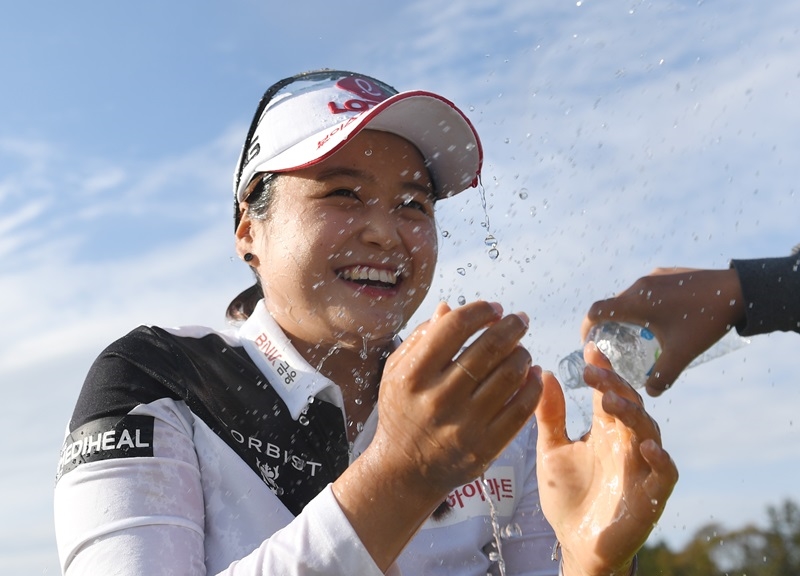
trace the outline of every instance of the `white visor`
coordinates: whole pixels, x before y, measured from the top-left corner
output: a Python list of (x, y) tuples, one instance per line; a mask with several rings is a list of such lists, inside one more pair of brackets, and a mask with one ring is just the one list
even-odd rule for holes
[(321, 78), (316, 75), (302, 76), (286, 85), (269, 99), (240, 158), (241, 172), (234, 176), (234, 192), (238, 202), (246, 197), (249, 184), (256, 174), (267, 172), (276, 173), (292, 171), (313, 165), (332, 155), (363, 129), (367, 128), (396, 134), (416, 146), (428, 165), (438, 198), (451, 196), (478, 184), (482, 162), (482, 149), (478, 135), (466, 116), (450, 101), (434, 93), (423, 91), (394, 92), (387, 86), (367, 77), (345, 72), (331, 72)]

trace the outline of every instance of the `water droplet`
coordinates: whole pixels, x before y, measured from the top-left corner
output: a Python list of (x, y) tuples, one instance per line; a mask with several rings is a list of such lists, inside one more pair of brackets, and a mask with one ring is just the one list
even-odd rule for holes
[(364, 427), (364, 423), (363, 422), (359, 422), (356, 424), (356, 428), (358, 432), (362, 432)]
[(367, 156), (371, 156), (373, 152), (371, 149), (366, 149), (364, 153), (366, 157)]
[(518, 195), (520, 199), (524, 200), (528, 198), (528, 190), (524, 188), (523, 188), (519, 191)]
[(505, 526), (501, 532), (501, 536), (505, 539), (509, 539), (523, 536), (522, 535), (522, 530), (518, 523), (512, 523)]
[(457, 273), (462, 276), (464, 276), (466, 273), (466, 269), (462, 267), (460, 267), (457, 269)]
[(489, 247), (494, 247), (497, 245), (497, 241), (495, 237), (493, 235), (489, 234), (488, 234), (484, 240), (485, 245)]
[(466, 304), (466, 298), (462, 295), (460, 295), (457, 300), (460, 306)]
[(442, 235), (445, 239), (446, 238), (450, 237), (450, 232), (446, 230), (444, 230), (442, 231)]
[(330, 349), (322, 359), (318, 363), (316, 368), (317, 372), (320, 372), (325, 361), (329, 358), (336, 352), (340, 345), (337, 344), (330, 348)]
[(490, 259), (492, 260), (496, 260), (499, 256), (499, 251), (495, 248), (493, 248), (489, 250), (488, 254)]

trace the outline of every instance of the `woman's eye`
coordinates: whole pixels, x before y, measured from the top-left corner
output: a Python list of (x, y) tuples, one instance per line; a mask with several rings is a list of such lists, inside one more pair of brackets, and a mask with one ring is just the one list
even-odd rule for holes
[(414, 198), (407, 198), (402, 201), (401, 208), (407, 208), (419, 211), (428, 214), (432, 212), (432, 204), (429, 202), (425, 202), (418, 200)]
[(343, 189), (336, 189), (329, 193), (329, 196), (337, 196), (344, 197), (357, 198), (357, 194), (352, 189), (341, 188)]

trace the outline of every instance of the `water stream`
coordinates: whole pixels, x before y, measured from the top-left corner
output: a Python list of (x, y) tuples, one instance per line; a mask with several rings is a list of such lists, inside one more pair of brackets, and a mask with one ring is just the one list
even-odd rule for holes
[(495, 551), (488, 556), (491, 562), (496, 562), (499, 570), (500, 576), (506, 576), (505, 563), (502, 553), (502, 536), (497, 509), (491, 495), (491, 486), (482, 474), (480, 486), (486, 501), (489, 505), (491, 522), (494, 537)]

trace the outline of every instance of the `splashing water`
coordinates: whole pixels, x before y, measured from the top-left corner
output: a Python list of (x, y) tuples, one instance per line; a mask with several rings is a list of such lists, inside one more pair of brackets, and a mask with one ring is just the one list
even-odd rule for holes
[(484, 220), (481, 225), (489, 231), (490, 229), (490, 221), (487, 207), (486, 192), (482, 182), (478, 186), (479, 195), (484, 216)]
[(516, 523), (510, 523), (503, 528), (501, 532), (501, 537), (506, 540), (508, 540), (521, 537), (523, 533), (521, 527)]
[(316, 367), (316, 372), (321, 372), (322, 367), (326, 360), (332, 356), (340, 347), (338, 343), (333, 345), (319, 362)]
[(496, 561), (501, 576), (506, 576), (505, 564), (502, 552), (502, 546), (501, 542), (502, 538), (501, 528), (500, 528), (497, 509), (491, 495), (491, 484), (482, 474), (480, 486), (486, 501), (489, 505), (491, 522), (495, 542), (496, 558), (494, 554), (490, 555), (490, 560)]
[(485, 188), (481, 182), (478, 187), (481, 204), (485, 220), (480, 225), (487, 230), (487, 234), (484, 240), (484, 244), (489, 248), (488, 253), (490, 259), (495, 260), (499, 257), (499, 251), (496, 246), (498, 242), (491, 232), (490, 221), (487, 204)]
[(484, 240), (484, 244), (489, 248), (488, 252), (490, 259), (494, 260), (499, 257), (499, 252), (497, 248), (497, 239), (491, 234), (487, 234)]
[(359, 354), (359, 356), (362, 360), (366, 360), (368, 357), (368, 340), (371, 334), (367, 334), (362, 337), (362, 348)]

